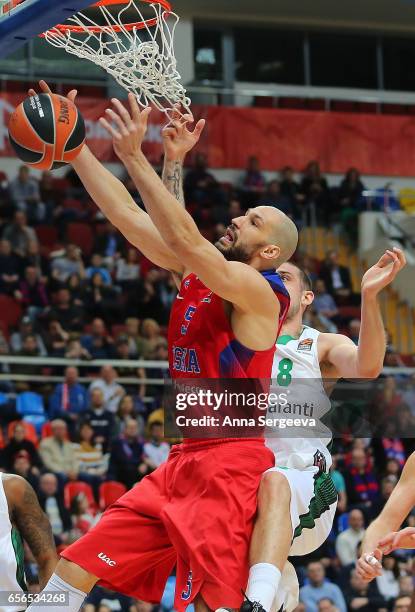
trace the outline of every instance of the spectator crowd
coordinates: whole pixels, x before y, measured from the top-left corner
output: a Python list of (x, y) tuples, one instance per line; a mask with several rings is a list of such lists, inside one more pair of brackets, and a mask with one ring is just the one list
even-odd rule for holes
[[(155, 381), (166, 375), (163, 368), (131, 366), (131, 360), (167, 361), (166, 325), (177, 288), (167, 272), (154, 267), (99, 214), (73, 172), (58, 180), (46, 171), (38, 182), (24, 166), (16, 178), (0, 186), (0, 302), (3, 308), (0, 324), (0, 355), (35, 358), (25, 364), (0, 364), (1, 373), (9, 375), (0, 380), (0, 469), (21, 475), (31, 483), (51, 524), (57, 547), (61, 549), (90, 530), (110, 502), (167, 460), (170, 446), (164, 439), (160, 387)], [(389, 419), (382, 438), (354, 438), (345, 436), (335, 440), (333, 477), (339, 494), (339, 510), (331, 536), (323, 547), (306, 558), (293, 559), (301, 586), (299, 612), (392, 611), (407, 612), (414, 587), (411, 555), (400, 551), (386, 558), (384, 574), (369, 585), (363, 584), (353, 569), (366, 526), (381, 511), (397, 482), (406, 458), (415, 449), (404, 433), (415, 420), (412, 382), (389, 375), (381, 381), (375, 403)], [(289, 214), (300, 228), (314, 219), (324, 226), (340, 223), (353, 248), (357, 237), (357, 217), (364, 204), (364, 187), (358, 171), (351, 168), (338, 188), (330, 189), (316, 162), (310, 162), (301, 181), (296, 182), (292, 168), (284, 167), (278, 180), (266, 181), (256, 158), (252, 157), (238, 185), (222, 185), (216, 180), (203, 155), (197, 156), (185, 179), (185, 194), (189, 209), (205, 236), (213, 242), (233, 220), (255, 204), (270, 204)], [(349, 270), (339, 263), (338, 252), (330, 251), (321, 263), (299, 250), (296, 261), (312, 278), (316, 297), (313, 305), (306, 313), (306, 323), (323, 331), (346, 333), (357, 343), (360, 329), (359, 310), (360, 296), (354, 293)], [(85, 612), (107, 612), (111, 610), (150, 612), (154, 607), (96, 587), (86, 603)], [(34, 392), (43, 408), (43, 420), (32, 425), (22, 417), (22, 405)], [(45, 357), (64, 358), (83, 362), (82, 368), (43, 363)], [(387, 365), (396, 366), (404, 364), (389, 339)], [(172, 610), (172, 576), (160, 609)], [(36, 585), (36, 569), (27, 550), (27, 577)], [(139, 206), (140, 197), (129, 180), (125, 183)], [(97, 369), (96, 359), (107, 360), (108, 364)], [(25, 380), (14, 380), (13, 374), (26, 374)], [(415, 525), (415, 516), (409, 516), (408, 524)]]

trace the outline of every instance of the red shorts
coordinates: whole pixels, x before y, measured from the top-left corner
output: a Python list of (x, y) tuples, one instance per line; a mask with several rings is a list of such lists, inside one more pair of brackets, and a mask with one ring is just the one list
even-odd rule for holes
[(143, 480), (106, 511), (97, 526), (63, 552), (62, 556), (100, 578), (100, 585), (150, 603), (159, 603), (163, 594), (166, 582), (173, 569), (177, 565), (175, 609), (183, 612), (199, 592), (208, 606), (213, 610), (222, 606), (238, 609), (244, 599), (240, 590), (246, 587), (249, 565), (248, 558), (250, 541), (257, 507), (257, 493), (262, 475), (266, 470), (274, 465), (274, 456), (260, 441), (203, 442), (173, 447), (167, 462)]

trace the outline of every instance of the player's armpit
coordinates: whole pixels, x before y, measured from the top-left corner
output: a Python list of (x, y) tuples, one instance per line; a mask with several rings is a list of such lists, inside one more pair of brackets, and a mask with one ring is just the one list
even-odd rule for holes
[(58, 560), (51, 527), (47, 517), (40, 507), (38, 500), (34, 491), (28, 482), (17, 476), (15, 476), (6, 480), (5, 488), (10, 506), (12, 520), (15, 524), (21, 535), (29, 546), (39, 566), (39, 571), (41, 580), (44, 585), (53, 572)]

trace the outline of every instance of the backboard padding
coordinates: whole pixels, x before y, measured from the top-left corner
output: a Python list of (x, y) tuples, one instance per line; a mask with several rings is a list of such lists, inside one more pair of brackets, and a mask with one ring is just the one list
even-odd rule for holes
[(0, 19), (0, 57), (6, 57), (23, 45), (29, 40), (48, 29), (58, 24), (66, 21), (66, 19), (79, 11), (93, 4), (95, 0), (27, 0), (8, 15)]

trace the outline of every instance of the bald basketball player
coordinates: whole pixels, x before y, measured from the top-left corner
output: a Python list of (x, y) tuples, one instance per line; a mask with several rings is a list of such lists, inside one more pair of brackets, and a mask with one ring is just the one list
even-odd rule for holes
[[(270, 379), (277, 335), (289, 308), (289, 295), (275, 269), (291, 257), (297, 245), (297, 231), (292, 221), (273, 207), (258, 207), (235, 219), (215, 246), (202, 237), (190, 215), (165, 187), (142, 153), (141, 146), (146, 133), (149, 110), (140, 111), (134, 97), (130, 96), (130, 113), (117, 100), (103, 124), (113, 138), (114, 148), (138, 188), (148, 214), (138, 208), (123, 185), (102, 166), (86, 146), (72, 165), (93, 199), (114, 225), (155, 264), (172, 272), (181, 280), (180, 292), (172, 310), (169, 328), (169, 361), (172, 378), (231, 378)], [(193, 601), (199, 611), (221, 607), (239, 608), (242, 602), (242, 589), (247, 581), (249, 543), (256, 511), (256, 497), (262, 473), (274, 464), (273, 454), (265, 446), (263, 439), (188, 440), (173, 449), (167, 462), (124, 496), (106, 512), (96, 527), (65, 551), (46, 589), (70, 592), (69, 612), (78, 612), (85, 596), (96, 583), (148, 602), (159, 603), (167, 578), (176, 564), (177, 568), (175, 609), (181, 612)], [(201, 120), (192, 133), (196, 142), (205, 124)]]

